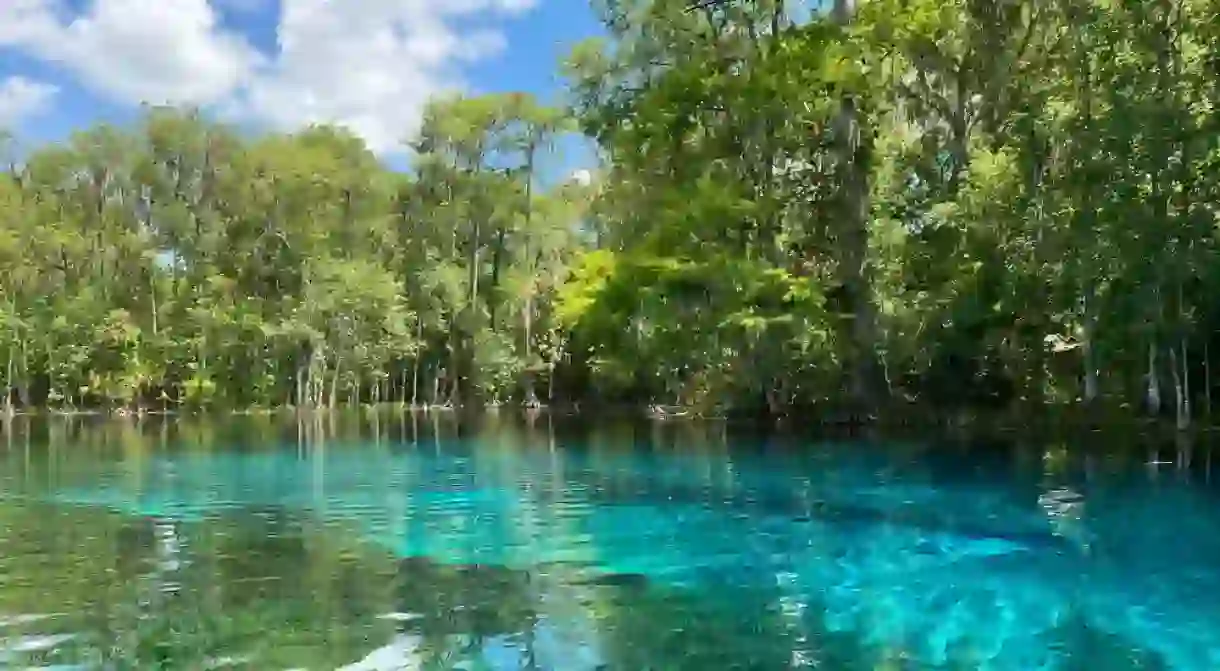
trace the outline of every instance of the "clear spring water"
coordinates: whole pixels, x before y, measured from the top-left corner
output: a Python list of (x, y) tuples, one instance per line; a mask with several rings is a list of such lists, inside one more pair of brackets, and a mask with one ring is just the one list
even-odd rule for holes
[(491, 669), (948, 669), (1033, 670), (1220, 669), (1220, 492), (1210, 486), (1209, 450), (1185, 443), (1163, 446), (1147, 440), (965, 444), (942, 441), (729, 440), (690, 426), (555, 429), (545, 418), (529, 426), (500, 419), (471, 430), (399, 421), (353, 421), (341, 426), (234, 419), (210, 423), (30, 423), (0, 432), (0, 668)]

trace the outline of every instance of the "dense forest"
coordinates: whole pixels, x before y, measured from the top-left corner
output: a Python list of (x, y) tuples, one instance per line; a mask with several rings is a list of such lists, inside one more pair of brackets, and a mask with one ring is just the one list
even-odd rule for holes
[[(837, 0), (820, 12), (794, 0), (600, 0), (606, 36), (578, 46), (564, 65), (569, 97), (557, 108), (514, 93), (436, 99), (410, 142), (411, 169), (391, 171), (350, 132), (327, 126), (252, 138), (193, 111), (152, 108), (134, 128), (97, 127), (25, 154), (0, 176), (0, 385), (8, 408), (314, 406), (385, 402), (434, 405), (589, 402), (680, 405), (708, 412), (781, 412), (849, 401), (865, 408), (912, 400), (935, 405), (1098, 404), (1166, 414), (1184, 425), (1212, 409), (1211, 348), (1220, 315), (1217, 217), (1220, 206), (1220, 0)], [(591, 180), (543, 180), (561, 138), (574, 132), (596, 140), (600, 162)]]

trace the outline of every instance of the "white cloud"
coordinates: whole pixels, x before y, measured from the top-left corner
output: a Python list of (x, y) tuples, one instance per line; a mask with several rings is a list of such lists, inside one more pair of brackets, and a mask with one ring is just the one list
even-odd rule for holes
[(60, 64), (74, 74), (84, 86), (118, 101), (132, 103), (209, 104), (233, 93), (259, 61), (259, 55), (242, 37), (221, 30), (214, 8), (205, 0), (94, 0), (83, 14), (65, 17), (64, 6), (50, 0), (18, 0), (6, 10), (0, 10), (0, 25), (9, 25), (0, 31), (0, 46), (7, 44), (49, 62)]
[(347, 0), (341, 3), (318, 0), (284, 0), (278, 34), (280, 52), (274, 62), (259, 70), (236, 106), (240, 113), (268, 121), (280, 128), (290, 128), (314, 121), (338, 122), (356, 130), (377, 150), (390, 150), (418, 123), (420, 112), (429, 95), (462, 85), (459, 66), (495, 54), (504, 47), (501, 35), (487, 30), (461, 32), (454, 24), (472, 13), (495, 8), (500, 3), (481, 0)]
[(8, 0), (0, 5), (0, 46), (27, 46), (44, 40), (53, 35), (56, 28), (55, 17), (52, 5), (46, 0)]
[[(496, 55), (505, 47), (503, 35), (489, 26), (496, 17), (529, 10), (537, 0), (281, 0), (277, 54), (260, 54), (244, 35), (220, 24), (218, 5), (204, 0), (91, 0), (83, 14), (71, 15), (62, 0), (0, 0), (0, 48), (7, 46), (67, 69), (85, 86), (113, 100), (134, 105), (141, 102), (199, 104), (280, 129), (293, 129), (312, 122), (334, 122), (350, 126), (380, 152), (390, 152), (416, 127), (428, 96), (445, 90), (463, 87), (462, 66)], [(229, 8), (250, 8), (252, 0), (212, 0)], [(483, 28), (470, 27), (475, 18)]]
[(568, 180), (582, 186), (589, 186), (592, 184), (594, 177), (592, 171), (588, 169), (576, 169), (570, 176)]
[(0, 81), (0, 129), (17, 127), (25, 119), (44, 110), (58, 90), (55, 86), (21, 77), (10, 77)]

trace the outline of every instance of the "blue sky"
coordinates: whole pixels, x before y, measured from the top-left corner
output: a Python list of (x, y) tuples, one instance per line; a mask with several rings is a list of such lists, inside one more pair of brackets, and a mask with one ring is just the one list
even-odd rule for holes
[[(599, 27), (586, 0), (0, 0), (0, 126), (14, 132), (26, 148), (67, 137), (72, 131), (99, 122), (128, 123), (138, 115), (141, 101), (198, 105), (216, 117), (252, 128), (291, 130), (312, 121), (332, 121), (350, 126), (394, 165), (400, 141), (415, 129), (420, 109), (430, 95), (457, 88), (473, 92), (528, 91), (554, 101), (563, 93), (557, 63), (577, 41), (598, 34)], [(592, 161), (587, 149), (571, 143), (557, 170), (575, 169)]]

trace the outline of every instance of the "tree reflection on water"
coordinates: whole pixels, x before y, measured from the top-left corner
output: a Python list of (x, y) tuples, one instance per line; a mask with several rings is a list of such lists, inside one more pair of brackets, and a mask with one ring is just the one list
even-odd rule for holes
[[(557, 516), (555, 504), (575, 482), (596, 505), (631, 506), (641, 495), (640, 473), (620, 467), (619, 452), (691, 450), (679, 478), (665, 485), (669, 502), (694, 507), (713, 498), (733, 514), (787, 517), (831, 513), (845, 525), (871, 525), (882, 531), (942, 522), (908, 513), (871, 513), (866, 500), (831, 503), (795, 484), (785, 495), (746, 487), (741, 461), (722, 436), (691, 425), (610, 426), (559, 441), (550, 422), (489, 421), (472, 428), (427, 417), (370, 418), (336, 415), (306, 419), (248, 418), (224, 422), (151, 418), (142, 423), (65, 419), (10, 422), (0, 439), (0, 665), (60, 665), (115, 669), (243, 668), (258, 669), (564, 669), (922, 669), (901, 642), (866, 640), (863, 630), (829, 627), (819, 595), (791, 586), (797, 576), (783, 573), (724, 580), (713, 588), (656, 579), (642, 572), (589, 570), (610, 548), (589, 548), (585, 557), (523, 565), (491, 562), (436, 561), (435, 555), (402, 557), (384, 537), (374, 537), (358, 518), (224, 496), (215, 482), (191, 483), (221, 497), (219, 505), (190, 507), (183, 473), (157, 472), (149, 466), (165, 455), (295, 450), (300, 468), (285, 478), (293, 489), (317, 487), (312, 505), (329, 506), (326, 490), (348, 475), (327, 471), (325, 455), (342, 450), (459, 452), (470, 461), (470, 482), (517, 486), (502, 543), (526, 546), (559, 531), (581, 536), (579, 520)], [(1046, 537), (1086, 538), (1085, 495), (1073, 488), (1102, 472), (1135, 474), (1145, 464), (1142, 451), (1089, 454), (1052, 446), (1040, 459), (1019, 448), (978, 457), (1008, 480), (1008, 490), (1029, 499), (1029, 513), (1049, 519)], [(1067, 660), (1092, 659), (1097, 670), (1168, 668), (1153, 655), (1075, 615), (1060, 623), (1050, 644), (1075, 651)], [(37, 493), (70, 491), (101, 479), (134, 494), (121, 508), (51, 502)], [(918, 469), (923, 479), (944, 487), (962, 477), (950, 456), (924, 454), (913, 444), (901, 468)], [(372, 501), (396, 488), (440, 486), (387, 474), (384, 481), (342, 484)], [(463, 528), (486, 523), (478, 507), (453, 509), (449, 551), (459, 557)], [(861, 612), (880, 621), (887, 617), (886, 595), (861, 590)], [(393, 525), (412, 516), (400, 500), (388, 500), (391, 540), (418, 532)], [(761, 448), (780, 469), (812, 458), (763, 442)], [(977, 668), (987, 652), (958, 649), (943, 668)], [(506, 455), (528, 459), (537, 471), (521, 478)], [(178, 493), (179, 509), (148, 497), (160, 490)], [(1179, 477), (1209, 460), (1181, 457)], [(948, 531), (987, 534), (987, 529), (956, 523)], [(583, 468), (564, 462), (578, 452)], [(671, 476), (657, 470), (648, 477), (662, 481)], [(1038, 539), (1014, 534), (1013, 543)]]

